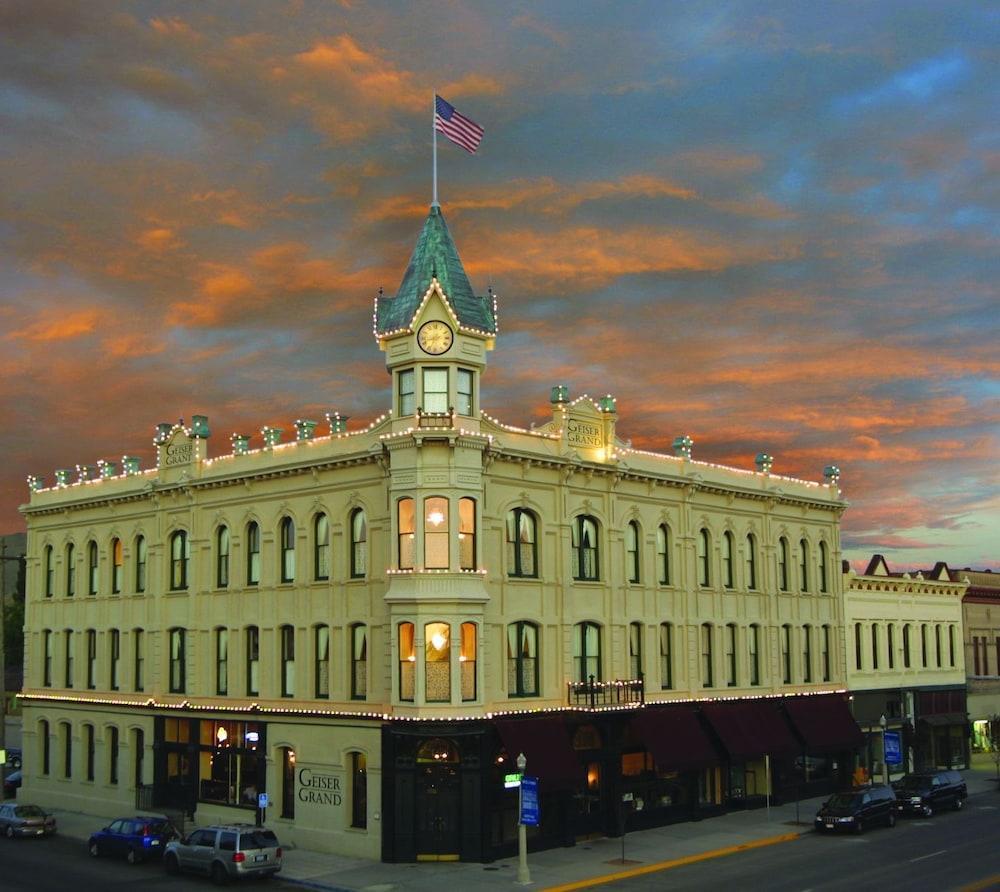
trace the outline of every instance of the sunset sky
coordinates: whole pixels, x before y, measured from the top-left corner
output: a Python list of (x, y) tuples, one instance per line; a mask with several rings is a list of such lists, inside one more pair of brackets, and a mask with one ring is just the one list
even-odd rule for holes
[(431, 200), (431, 101), (435, 90), (486, 129), (478, 155), (439, 142), (440, 202), (474, 288), (499, 294), (500, 335), (483, 383), (483, 409), (517, 426), (549, 418), (549, 386), (618, 397), (618, 433), (640, 447), (668, 452), (675, 435), (692, 436), (695, 458), (750, 468), (758, 450), (775, 455), (774, 472), (819, 480), (827, 463), (842, 468), (844, 554), (858, 565), (880, 551), (893, 567), (1000, 567), (1000, 6), (982, 2), (375, 2), (64, 2), (6, 0), (0, 14), (0, 533), (22, 530), (27, 476), (135, 453), (152, 465), (154, 424), (200, 413), (211, 417), (210, 455), (228, 451), (231, 431), (250, 433), (339, 409), (359, 427), (389, 407), (388, 375), (371, 333), (372, 302), (380, 286), (394, 294)]

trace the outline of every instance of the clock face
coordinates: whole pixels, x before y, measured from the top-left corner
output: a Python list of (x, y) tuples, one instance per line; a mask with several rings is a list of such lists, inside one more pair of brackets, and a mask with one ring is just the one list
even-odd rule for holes
[(421, 326), (418, 332), (418, 344), (428, 354), (437, 355), (445, 353), (452, 346), (453, 334), (449, 326), (439, 321), (430, 321)]

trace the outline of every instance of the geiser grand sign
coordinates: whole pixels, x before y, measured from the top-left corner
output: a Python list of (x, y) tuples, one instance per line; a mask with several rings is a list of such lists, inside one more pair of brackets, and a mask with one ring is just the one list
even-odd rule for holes
[(342, 796), (341, 779), (339, 775), (320, 772), (308, 767), (302, 767), (297, 771), (298, 781), (297, 799), (301, 802), (337, 806), (342, 806)]

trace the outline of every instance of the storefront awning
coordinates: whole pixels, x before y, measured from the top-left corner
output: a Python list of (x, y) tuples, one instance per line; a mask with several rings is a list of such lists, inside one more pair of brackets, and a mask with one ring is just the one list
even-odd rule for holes
[(700, 721), (692, 704), (678, 704), (662, 706), (647, 706), (631, 719), (631, 729), (653, 758), (660, 771), (697, 769), (719, 764), (719, 757)]
[(839, 695), (814, 695), (788, 698), (784, 702), (784, 707), (795, 730), (803, 742), (807, 752), (814, 755), (831, 754), (857, 749), (864, 743), (864, 737), (845, 700)]
[(701, 704), (703, 713), (719, 737), (733, 762), (759, 759), (766, 755), (772, 758), (790, 756), (801, 752), (801, 748), (773, 702), (758, 700), (728, 701)]
[(527, 760), (526, 775), (538, 777), (541, 792), (575, 789), (583, 784), (583, 771), (563, 719), (553, 716), (514, 720), (499, 720), (494, 723), (511, 762), (511, 772), (518, 754), (523, 753)]
[(934, 726), (957, 725), (966, 725), (968, 721), (967, 715), (963, 713), (944, 713), (920, 716), (919, 721)]

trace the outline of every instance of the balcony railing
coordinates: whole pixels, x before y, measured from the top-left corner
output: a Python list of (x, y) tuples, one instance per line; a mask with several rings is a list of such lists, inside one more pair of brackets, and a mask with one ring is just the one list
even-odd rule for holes
[(586, 706), (592, 708), (617, 705), (640, 704), (644, 702), (644, 681), (641, 677), (637, 679), (602, 681), (597, 681), (594, 676), (590, 676), (587, 682), (568, 682), (567, 687), (568, 703), (572, 706)]

